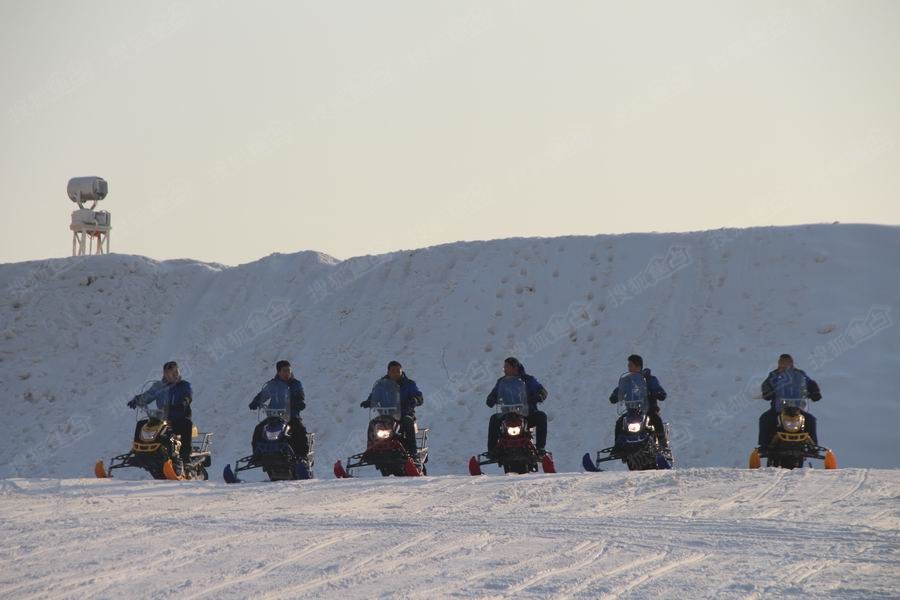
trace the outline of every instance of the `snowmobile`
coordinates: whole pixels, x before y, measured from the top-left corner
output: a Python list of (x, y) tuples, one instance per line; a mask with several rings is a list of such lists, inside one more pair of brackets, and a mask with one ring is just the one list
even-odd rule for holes
[(427, 440), (428, 428), (419, 429), (415, 426), (417, 456), (411, 456), (404, 442), (404, 438), (401, 428), (400, 386), (390, 379), (379, 379), (374, 385), (371, 396), (370, 418), (367, 437), (367, 447), (365, 451), (348, 458), (345, 467), (339, 459), (334, 465), (334, 473), (337, 478), (352, 478), (352, 470), (363, 466), (373, 466), (384, 476), (419, 476), (427, 474), (428, 447)]
[(470, 457), (468, 470), (472, 476), (482, 474), (481, 465), (497, 464), (507, 473), (523, 474), (538, 471), (539, 462), (545, 473), (556, 473), (551, 452), (539, 452), (534, 444), (534, 430), (528, 424), (528, 409), (526, 385), (521, 378), (513, 376), (505, 376), (497, 383), (497, 413), (501, 415), (499, 439), (493, 451)]
[(779, 374), (773, 386), (775, 393), (775, 410), (779, 411), (776, 431), (767, 448), (756, 448), (750, 453), (749, 468), (754, 469), (760, 468), (762, 459), (766, 457), (766, 466), (790, 469), (803, 467), (804, 460), (809, 459), (823, 460), (825, 469), (837, 469), (837, 460), (835, 454), (829, 449), (817, 445), (813, 440), (807, 428), (806, 420), (803, 414), (807, 406), (806, 377), (793, 369), (788, 369)]
[(280, 398), (266, 397), (263, 408), (266, 418), (259, 423), (254, 431), (252, 442), (252, 454), (236, 460), (233, 470), (230, 463), (226, 465), (223, 471), (223, 479), (228, 483), (241, 483), (237, 473), (259, 468), (268, 475), (270, 481), (293, 480), (304, 480), (313, 478), (315, 433), (307, 433), (307, 446), (309, 450), (306, 459), (297, 457), (291, 444), (292, 431), (291, 427), (290, 400), (287, 396)]
[[(614, 446), (598, 451), (593, 461), (589, 453), (585, 453), (582, 458), (583, 467), (587, 472), (601, 472), (600, 463), (619, 460), (627, 465), (629, 470), (671, 469), (675, 463), (671, 450), (662, 446), (658, 440), (657, 433), (648, 416), (649, 405), (645, 379), (641, 373), (625, 373), (619, 379), (618, 394), (619, 417), (616, 424)], [(666, 439), (670, 439), (668, 423), (664, 423)]]
[[(131, 451), (111, 459), (107, 467), (101, 459), (96, 462), (94, 472), (98, 478), (112, 477), (112, 470), (129, 467), (142, 468), (150, 473), (154, 479), (183, 480), (181, 479), (204, 480), (208, 479), (207, 467), (211, 466), (211, 454), (210, 447), (213, 433), (199, 433), (195, 425), (192, 429), (192, 440), (181, 440), (181, 436), (175, 433), (167, 419), (168, 409), (166, 405), (154, 407), (148, 405), (135, 410), (145, 412), (147, 418), (137, 422)], [(193, 443), (189, 463), (184, 465), (180, 455), (180, 451), (182, 443)], [(194, 445), (194, 440), (200, 441)]]

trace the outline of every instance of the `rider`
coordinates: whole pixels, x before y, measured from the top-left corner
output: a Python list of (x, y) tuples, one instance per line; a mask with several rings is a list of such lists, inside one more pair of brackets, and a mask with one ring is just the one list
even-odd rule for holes
[[(650, 369), (643, 369), (643, 360), (640, 355), (632, 354), (627, 358), (627, 369), (629, 373), (641, 373), (646, 383), (648, 406), (648, 417), (656, 432), (658, 441), (662, 449), (667, 449), (668, 445), (665, 428), (660, 413), (660, 407), (658, 402), (666, 400), (667, 394), (656, 377), (652, 375)], [(617, 420), (615, 430), (615, 439), (618, 438), (624, 420), (624, 416)], [(609, 401), (614, 404), (618, 402), (618, 386), (610, 394)]]
[[(537, 404), (544, 401), (548, 396), (548, 392), (544, 387), (534, 376), (527, 374), (523, 365), (516, 357), (507, 357), (504, 362), (503, 367), (504, 377), (517, 377), (525, 382), (529, 411), (526, 418), (529, 426), (534, 426), (537, 430), (537, 449), (539, 454), (544, 454), (547, 436), (547, 414), (537, 409)], [(496, 412), (490, 419), (488, 437), (488, 454), (492, 454), (499, 440), (502, 415)], [(493, 407), (497, 404), (498, 385), (503, 378), (497, 380), (497, 383), (487, 397), (486, 401), (487, 407)]]
[[(296, 457), (302, 460), (306, 460), (309, 452), (307, 436), (307, 431), (299, 415), (305, 408), (305, 395), (301, 382), (293, 376), (291, 364), (286, 360), (279, 360), (276, 364), (276, 375), (264, 385), (262, 389), (254, 398), (249, 405), (250, 410), (256, 410), (267, 404), (272, 398), (289, 398), (290, 421), (291, 437), (290, 443)], [(261, 438), (264, 421), (255, 428), (253, 436), (254, 441)]]
[[(777, 428), (778, 412), (776, 412), (776, 397), (777, 377), (786, 370), (792, 369), (804, 377), (808, 396), (811, 401), (816, 402), (822, 398), (819, 386), (816, 382), (807, 376), (805, 372), (799, 369), (795, 369), (793, 359), (790, 354), (780, 354), (777, 369), (770, 372), (761, 387), (763, 400), (770, 401), (771, 405), (770, 409), (763, 413), (759, 419), (759, 431), (758, 442), (761, 449), (767, 448), (773, 437)], [(800, 411), (804, 418), (807, 430), (814, 444), (818, 446), (816, 418), (808, 412)]]
[[(417, 452), (415, 426), (416, 421), (415, 408), (423, 404), (423, 396), (415, 381), (407, 377), (403, 370), (402, 364), (395, 360), (388, 362), (387, 373), (382, 379), (388, 379), (399, 385), (401, 414), (400, 431), (403, 437), (404, 445), (412, 458), (417, 458)], [(371, 408), (372, 393), (359, 405), (364, 408)], [(370, 440), (372, 433), (370, 430), (369, 436)]]
[[(137, 395), (126, 404), (130, 408), (144, 407), (154, 401), (159, 409), (166, 411), (166, 420), (173, 431), (181, 437), (180, 456), (182, 464), (188, 464), (192, 449), (192, 436), (193, 424), (191, 418), (192, 389), (189, 382), (181, 378), (179, 367), (175, 360), (170, 360), (163, 365), (163, 376), (161, 380), (154, 383), (146, 392)], [(147, 420), (142, 420), (137, 423), (135, 433), (135, 440), (139, 439), (139, 432)]]

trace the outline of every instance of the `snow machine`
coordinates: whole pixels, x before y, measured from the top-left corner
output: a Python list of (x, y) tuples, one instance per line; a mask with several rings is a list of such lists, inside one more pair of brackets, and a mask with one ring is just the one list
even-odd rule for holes
[(539, 452), (534, 444), (534, 430), (528, 424), (528, 409), (526, 385), (521, 378), (513, 376), (505, 376), (498, 382), (496, 411), (500, 416), (500, 433), (495, 450), (476, 456), (472, 456), (469, 461), (469, 470), (471, 475), (482, 475), (482, 465), (497, 464), (507, 473), (523, 474), (538, 471), (538, 463), (542, 466), (544, 473), (556, 473), (551, 452)]
[(306, 459), (298, 458), (291, 444), (290, 410), (283, 408), (267, 408), (263, 410), (266, 417), (256, 428), (252, 442), (252, 454), (239, 459), (235, 463), (234, 468), (228, 463), (223, 471), (223, 479), (228, 483), (239, 483), (238, 472), (261, 468), (268, 476), (270, 481), (313, 479), (315, 433), (307, 433), (308, 453)]
[(339, 459), (334, 465), (334, 473), (337, 478), (352, 478), (352, 470), (360, 467), (373, 466), (384, 476), (419, 476), (427, 474), (426, 464), (428, 459), (427, 437), (428, 429), (415, 427), (416, 454), (412, 456), (407, 448), (401, 426), (400, 386), (390, 379), (379, 379), (373, 388), (371, 396), (370, 419), (367, 436), (367, 447), (365, 452), (348, 457), (346, 467)]
[(823, 460), (825, 469), (837, 469), (836, 455), (829, 449), (815, 444), (808, 430), (806, 419), (803, 414), (807, 406), (806, 377), (791, 368), (779, 374), (779, 379), (774, 386), (775, 394), (775, 409), (779, 411), (776, 431), (767, 448), (756, 448), (751, 452), (749, 463), (751, 469), (761, 468), (762, 458), (766, 458), (766, 466), (791, 469), (803, 467), (804, 460), (811, 459)]
[(228, 483), (239, 483), (238, 473), (259, 468), (268, 476), (270, 481), (295, 480), (304, 480), (313, 478), (315, 433), (307, 433), (307, 444), (308, 452), (305, 458), (297, 456), (292, 444), (294, 432), (291, 426), (291, 404), (288, 390), (283, 390), (274, 397), (265, 385), (261, 390), (262, 398), (258, 413), (262, 412), (266, 417), (256, 425), (252, 439), (252, 454), (236, 460), (233, 469), (230, 463), (223, 469), (223, 478)]
[[(617, 460), (626, 464), (629, 470), (671, 469), (675, 463), (670, 449), (661, 445), (648, 415), (649, 406), (645, 379), (641, 373), (625, 373), (620, 377), (618, 387), (618, 397), (619, 415), (615, 429), (615, 442), (614, 446), (598, 451), (593, 461), (589, 453), (585, 453), (582, 459), (583, 466), (586, 471), (595, 472), (601, 471), (600, 463)], [(666, 432), (666, 439), (671, 439), (668, 429), (669, 425), (665, 422)]]
[[(106, 467), (101, 459), (95, 465), (95, 475), (99, 478), (112, 477), (112, 471), (119, 468), (134, 467), (144, 469), (157, 479), (183, 480), (181, 479), (204, 480), (208, 479), (207, 467), (211, 466), (211, 456), (210, 447), (213, 433), (199, 433), (195, 425), (192, 432), (192, 441), (181, 441), (181, 436), (175, 433), (168, 421), (166, 408), (153, 408), (146, 406), (138, 409), (145, 412), (147, 418), (137, 422), (131, 451), (112, 458)], [(180, 452), (182, 443), (193, 443), (190, 458), (187, 464), (182, 464)]]

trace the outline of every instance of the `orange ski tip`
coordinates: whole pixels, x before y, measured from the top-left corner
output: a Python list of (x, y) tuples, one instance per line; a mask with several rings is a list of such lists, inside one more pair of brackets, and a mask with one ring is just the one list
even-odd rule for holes
[(836, 456), (831, 450), (828, 450), (825, 455), (824, 464), (826, 469), (837, 469), (838, 467)]
[(98, 460), (95, 464), (94, 473), (97, 478), (107, 478), (108, 476), (104, 467), (103, 460)]
[(163, 472), (167, 479), (172, 480), (181, 480), (182, 478), (178, 476), (175, 470), (171, 459), (168, 459), (163, 465)]
[(749, 469), (759, 469), (761, 466), (761, 458), (759, 454), (758, 449), (754, 449), (751, 453), (749, 460)]

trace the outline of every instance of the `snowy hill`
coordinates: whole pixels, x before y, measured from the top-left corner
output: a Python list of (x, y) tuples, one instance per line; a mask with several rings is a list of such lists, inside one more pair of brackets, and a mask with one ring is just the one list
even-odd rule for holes
[(900, 592), (900, 471), (867, 469), (807, 470), (688, 469), (660, 472), (538, 475), (476, 478), (461, 476), (240, 484), (82, 479), (0, 481), (0, 596), (7, 598), (416, 598), (805, 598), (896, 598)]
[(247, 452), (255, 415), (246, 405), (282, 357), (291, 360), (307, 391), (306, 424), (319, 435), (317, 475), (330, 478), (330, 463), (361, 449), (368, 413), (358, 406), (390, 359), (399, 359), (426, 394), (419, 422), (432, 428), (430, 474), (463, 474), (468, 456), (483, 450), (490, 411), (483, 402), (507, 355), (516, 354), (549, 390), (550, 446), (560, 471), (579, 471), (581, 454), (609, 444), (615, 410), (606, 399), (631, 352), (639, 352), (670, 393), (662, 412), (671, 423), (679, 467), (743, 466), (756, 438), (756, 421), (766, 404), (753, 396), (780, 352), (788, 352), (822, 387), (824, 400), (816, 405), (822, 443), (835, 449), (842, 467), (899, 467), (896, 426), (900, 413), (891, 381), (900, 368), (900, 329), (893, 326), (899, 292), (900, 227), (860, 225), (815, 225), (711, 232), (501, 240), (455, 244), (341, 261), (313, 252), (271, 256), (236, 268), (187, 260), (158, 262), (143, 257), (120, 255), (0, 265), (0, 288), (7, 290), (0, 315), (0, 377), (4, 418), (0, 427), (0, 476), (88, 477), (94, 461), (128, 450), (134, 416), (123, 405), (147, 379), (158, 376), (162, 363), (175, 357), (195, 389), (194, 417), (201, 429), (215, 432), (213, 473)]

